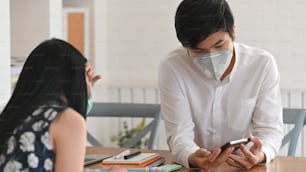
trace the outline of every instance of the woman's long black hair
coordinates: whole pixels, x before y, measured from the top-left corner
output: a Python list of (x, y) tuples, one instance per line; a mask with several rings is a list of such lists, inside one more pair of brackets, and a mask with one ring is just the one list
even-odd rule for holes
[[(34, 109), (41, 105), (45, 104), (51, 101), (60, 103), (61, 104), (72, 108), (81, 114), (85, 119), (86, 115), (87, 101), (87, 96), (85, 72), (85, 66), (87, 61), (77, 49), (65, 41), (57, 39), (51, 39), (43, 42), (36, 47), (29, 55), (24, 65), (11, 97), (9, 101), (3, 110), (0, 116), (0, 153), (6, 148), (5, 144), (15, 128), (22, 124), (25, 119), (30, 116)], [(67, 100), (63, 102), (63, 96)]]

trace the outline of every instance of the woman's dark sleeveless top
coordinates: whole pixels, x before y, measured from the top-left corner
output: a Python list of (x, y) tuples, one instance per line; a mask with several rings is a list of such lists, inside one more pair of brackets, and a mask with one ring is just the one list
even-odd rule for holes
[(57, 117), (58, 113), (63, 111), (66, 107), (54, 104), (48, 104), (39, 107), (26, 119), (22, 125), (16, 128), (13, 133), (10, 137), (7, 142), (7, 147), (6, 152), (0, 154), (0, 171), (3, 172), (48, 172), (54, 170), (55, 155), (49, 133), (49, 128), (53, 120)]

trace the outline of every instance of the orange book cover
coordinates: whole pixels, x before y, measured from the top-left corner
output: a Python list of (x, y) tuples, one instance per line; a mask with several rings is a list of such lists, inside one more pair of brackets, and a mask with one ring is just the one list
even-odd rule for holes
[(140, 164), (155, 157), (159, 156), (159, 154), (155, 153), (142, 153), (138, 154), (138, 155), (131, 158), (126, 159), (120, 158), (116, 158), (115, 156), (105, 159), (104, 159), (102, 163), (105, 164)]
[(137, 164), (137, 163), (132, 164), (122, 163), (106, 163), (102, 161), (101, 164), (102, 167), (109, 167), (114, 165), (118, 165), (124, 167), (145, 167), (158, 160), (162, 158), (163, 157), (157, 156), (154, 157), (143, 162)]

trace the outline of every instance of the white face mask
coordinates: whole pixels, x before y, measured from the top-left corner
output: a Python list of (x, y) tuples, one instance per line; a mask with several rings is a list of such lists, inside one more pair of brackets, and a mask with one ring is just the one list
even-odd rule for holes
[(220, 80), (221, 76), (223, 75), (225, 71), (228, 67), (230, 63), (232, 56), (232, 51), (228, 50), (224, 50), (220, 51), (217, 51), (210, 53), (205, 54), (198, 56), (193, 59), (194, 64), (208, 77), (210, 78), (214, 77), (216, 80)]

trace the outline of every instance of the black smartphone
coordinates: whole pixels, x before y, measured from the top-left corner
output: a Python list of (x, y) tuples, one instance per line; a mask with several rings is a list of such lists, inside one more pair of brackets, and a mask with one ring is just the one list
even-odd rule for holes
[(221, 147), (221, 151), (223, 152), (225, 150), (229, 147), (234, 147), (235, 150), (238, 149), (240, 144), (246, 144), (251, 141), (250, 140), (249, 138), (242, 138), (244, 139), (235, 140), (228, 142)]

